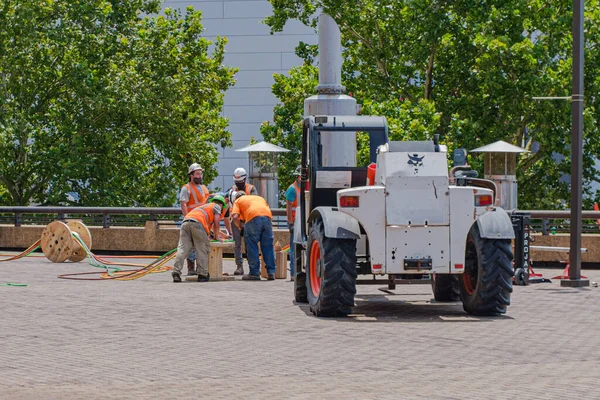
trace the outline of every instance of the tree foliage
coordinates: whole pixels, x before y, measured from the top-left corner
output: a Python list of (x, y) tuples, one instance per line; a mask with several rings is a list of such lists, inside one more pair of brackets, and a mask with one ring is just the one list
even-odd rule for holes
[(187, 165), (198, 161), (205, 167), (205, 178), (210, 180), (217, 172), (213, 166), (219, 153), (215, 146), (231, 144), (227, 130), (228, 121), (220, 115), (224, 91), (233, 85), (234, 69), (222, 66), (226, 40), (218, 37), (213, 44), (202, 37), (201, 13), (190, 8), (184, 14), (168, 9), (160, 16), (139, 16), (157, 14), (161, 3), (155, 0), (116, 0), (34, 1), (4, 0), (0, 3), (0, 161), (0, 203), (13, 205), (42, 204), (71, 204), (113, 206), (161, 206), (173, 204), (180, 183), (187, 180)]
[[(340, 26), (343, 49), (343, 83), (363, 107), (363, 114), (386, 115), (390, 124), (390, 133), (393, 140), (430, 138), (438, 132), (451, 152), (460, 146), (470, 150), (501, 139), (533, 151), (519, 157), (520, 208), (560, 208), (568, 204), (569, 186), (563, 176), (570, 173), (571, 107), (568, 101), (533, 101), (534, 96), (568, 96), (571, 91), (572, 40), (571, 31), (571, 2), (567, 0), (498, 0), (474, 2), (469, 0), (371, 0), (357, 1), (331, 0), (271, 0), (274, 14), (265, 21), (275, 31), (281, 30), (289, 19), (297, 19), (310, 26), (316, 26), (316, 11), (320, 10), (332, 16)], [(585, 27), (586, 33), (584, 176), (587, 208), (596, 196), (590, 184), (599, 180), (593, 161), (600, 156), (597, 121), (600, 104), (596, 96), (600, 83), (600, 54), (596, 50), (600, 37), (600, 8), (597, 0), (586, 1)], [(275, 126), (263, 126), (263, 133), (280, 143), (298, 134), (276, 116), (299, 110), (301, 106), (288, 103), (302, 97), (300, 90), (307, 96), (313, 93), (302, 72), (316, 73), (305, 66), (292, 71), (288, 77), (281, 77), (273, 88), (282, 103), (276, 109)], [(310, 64), (317, 51), (310, 46), (300, 45), (297, 52)], [(482, 172), (482, 157), (471, 155), (471, 163)]]

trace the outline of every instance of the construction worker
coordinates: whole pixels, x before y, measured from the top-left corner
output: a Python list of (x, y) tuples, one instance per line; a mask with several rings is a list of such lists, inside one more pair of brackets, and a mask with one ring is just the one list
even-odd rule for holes
[[(203, 169), (198, 163), (194, 163), (189, 166), (188, 173), (188, 183), (182, 186), (180, 193), (180, 202), (182, 213), (184, 217), (191, 211), (197, 207), (206, 204), (209, 194), (207, 187), (202, 183), (203, 179)], [(187, 259), (188, 275), (195, 275), (196, 273), (195, 263), (196, 259), (196, 255), (194, 251), (192, 251)]]
[(181, 271), (183, 267), (183, 262), (188, 256), (191, 251), (195, 250), (197, 258), (198, 274), (198, 282), (207, 282), (210, 278), (208, 271), (208, 260), (210, 248), (210, 235), (211, 227), (218, 241), (222, 242), (219, 233), (221, 216), (225, 214), (228, 207), (228, 203), (223, 196), (217, 195), (209, 199), (209, 203), (195, 208), (185, 216), (180, 229), (180, 237), (176, 257), (172, 274), (173, 282), (181, 282)]
[(301, 174), (301, 169), (299, 166), (294, 173), (296, 180), (289, 186), (286, 192), (286, 214), (290, 236), (290, 246), (289, 250), (290, 262), (290, 272), (291, 280), (295, 280), (295, 273), (294, 244), (293, 238), (294, 234), (294, 225), (296, 213), (296, 209), (300, 202)]
[[(231, 189), (227, 192), (226, 197), (229, 197), (230, 202), (232, 203), (231, 194), (238, 191), (244, 192), (247, 195), (258, 195), (256, 187), (248, 183), (247, 182), (247, 174), (245, 169), (240, 167), (240, 168), (235, 169), (233, 176), (234, 184)], [(234, 252), (235, 256), (236, 268), (234, 275), (244, 275), (242, 249), (242, 238), (240, 234), (240, 230), (235, 225), (231, 226), (230, 220), (226, 220), (225, 224), (228, 231), (233, 237), (235, 245)]]
[(257, 281), (261, 280), (260, 275), (260, 263), (258, 247), (258, 242), (260, 244), (268, 275), (268, 280), (274, 280), (275, 268), (275, 256), (273, 244), (274, 239), (272, 225), (272, 213), (265, 199), (259, 196), (253, 195), (247, 195), (243, 192), (239, 191), (231, 195), (234, 200), (231, 212), (233, 221), (244, 237), (249, 265), (249, 274), (243, 275), (242, 280), (248, 280)]

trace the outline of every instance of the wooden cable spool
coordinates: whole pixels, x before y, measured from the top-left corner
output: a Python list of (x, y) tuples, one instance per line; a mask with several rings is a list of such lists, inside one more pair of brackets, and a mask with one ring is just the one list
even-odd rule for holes
[[(75, 220), (69, 220), (67, 224), (71, 231), (77, 233), (86, 245), (88, 249), (91, 249), (92, 243), (91, 234), (89, 230), (81, 221)], [(69, 258), (70, 261), (75, 262), (79, 262), (87, 258), (87, 254), (84, 248), (73, 238), (75, 246), (73, 253)]]
[(91, 235), (88, 229), (82, 222), (73, 220), (66, 223), (59, 221), (55, 221), (47, 225), (42, 233), (41, 240), (41, 246), (44, 254), (51, 262), (60, 263), (69, 260), (73, 262), (77, 262), (85, 259), (87, 255), (82, 247), (73, 237), (73, 232), (77, 232), (85, 244), (90, 248), (91, 246)]

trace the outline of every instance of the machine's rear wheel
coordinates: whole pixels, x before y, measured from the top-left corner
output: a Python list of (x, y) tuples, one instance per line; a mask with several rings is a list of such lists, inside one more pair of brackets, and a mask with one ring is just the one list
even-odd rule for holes
[(354, 296), (356, 292), (356, 240), (338, 239), (324, 237), (323, 221), (317, 219), (310, 229), (307, 251), (306, 284), (308, 302), (312, 313), (317, 316), (325, 317), (344, 316), (350, 313), (354, 303)]
[(513, 274), (511, 241), (503, 239), (482, 239), (477, 224), (474, 224), (468, 234), (466, 246), (465, 270), (460, 280), (460, 293), (464, 310), (470, 314), (479, 315), (496, 315), (505, 313), (510, 301), (510, 296), (512, 292), (512, 282)]
[(294, 280), (294, 285), (295, 301), (299, 303), (307, 303), (308, 301), (307, 297), (306, 276), (306, 272), (299, 272), (296, 276)]
[(441, 302), (450, 302), (459, 301), (460, 299), (459, 276), (450, 274), (433, 274), (431, 278), (431, 283), (434, 296), (435, 300)]

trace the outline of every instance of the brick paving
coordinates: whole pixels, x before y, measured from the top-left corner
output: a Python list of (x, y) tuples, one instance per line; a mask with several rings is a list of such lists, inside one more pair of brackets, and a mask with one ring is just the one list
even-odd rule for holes
[[(507, 316), (492, 318), (466, 316), (460, 303), (435, 303), (428, 285), (399, 285), (394, 294), (383, 293), (374, 286), (359, 286), (354, 315), (345, 319), (320, 319), (312, 316), (305, 305), (294, 305), (291, 281), (172, 283), (169, 274), (157, 274), (134, 281), (70, 281), (57, 279), (58, 274), (96, 270), (85, 263), (53, 264), (43, 258), (30, 258), (0, 264), (0, 282), (28, 283), (28, 287), (0, 287), (0, 399), (163, 399), (167, 398), (246, 399), (497, 399), (600, 398), (596, 385), (600, 378), (600, 288), (561, 288), (558, 281), (515, 288)], [(600, 271), (583, 271), (594, 281), (600, 281)], [(541, 270), (547, 278), (559, 273), (555, 270)], [(225, 270), (233, 273), (235, 265), (227, 260)]]

